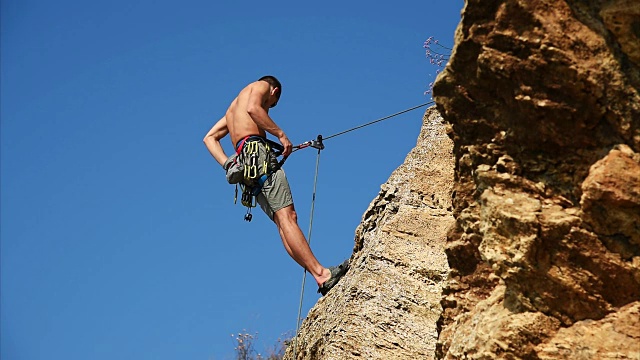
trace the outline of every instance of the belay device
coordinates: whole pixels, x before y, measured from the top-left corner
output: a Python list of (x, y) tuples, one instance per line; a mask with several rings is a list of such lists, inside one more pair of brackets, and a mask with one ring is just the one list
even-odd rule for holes
[[(227, 179), (232, 183), (233, 174), (230, 175), (229, 172), (239, 174), (240, 170), (242, 174), (242, 181), (235, 181), (236, 185), (236, 189), (234, 203), (237, 203), (238, 189), (238, 183), (242, 191), (241, 200), (241, 204), (247, 207), (247, 212), (244, 217), (244, 220), (250, 222), (252, 219), (251, 209), (257, 206), (257, 198), (269, 177), (281, 168), (287, 159), (287, 156), (283, 157), (276, 165), (271, 165), (272, 157), (278, 158), (282, 153), (284, 149), (279, 143), (257, 136), (248, 136), (241, 141), (236, 151), (237, 157), (233, 161), (228, 172)], [(318, 149), (319, 151), (324, 149), (324, 145), (322, 141), (322, 136), (318, 135), (317, 139), (311, 140), (293, 147), (293, 152), (308, 147), (312, 147)], [(264, 143), (267, 153), (266, 160), (259, 164), (260, 143)]]

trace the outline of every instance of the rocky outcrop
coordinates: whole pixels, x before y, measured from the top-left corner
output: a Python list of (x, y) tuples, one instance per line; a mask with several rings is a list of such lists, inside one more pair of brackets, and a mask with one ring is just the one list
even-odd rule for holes
[(441, 358), (612, 359), (640, 359), (639, 311), (640, 307), (640, 61), (640, 1), (533, 0), (529, 1), (467, 0), (451, 60), (434, 86), (434, 97), (445, 120), (452, 124), (455, 160), (455, 183), (452, 202), (456, 221), (448, 235), (446, 251), (452, 272), (444, 292), (437, 356)]
[[(418, 143), (401, 167), (394, 172), (366, 212), (356, 234), (352, 267), (344, 279), (310, 311), (295, 342), (295, 359), (640, 359), (640, 3), (636, 0), (467, 0), (449, 63), (436, 82), (433, 92), (441, 116), (433, 108), (427, 111)], [(294, 346), (288, 348), (287, 359), (293, 359)]]
[(356, 231), (354, 251), (349, 272), (336, 287), (318, 301), (303, 323), (298, 336), (287, 350), (286, 359), (294, 359), (430, 359), (434, 357), (437, 338), (436, 322), (441, 312), (440, 302), (443, 282), (449, 271), (444, 250), (447, 230), (453, 223), (451, 204), (451, 192), (453, 184), (453, 146), (441, 117), (433, 107), (426, 112), (417, 145), (409, 154), (404, 162), (390, 177), (364, 214), (362, 222)]

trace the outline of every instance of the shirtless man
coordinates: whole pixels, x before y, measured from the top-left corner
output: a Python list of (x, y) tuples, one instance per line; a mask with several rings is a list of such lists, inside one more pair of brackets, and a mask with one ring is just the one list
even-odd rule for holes
[[(268, 154), (269, 150), (259, 138), (266, 139), (266, 132), (276, 137), (284, 148), (282, 155), (287, 157), (292, 151), (292, 144), (286, 135), (271, 118), (268, 113), (270, 108), (275, 107), (281, 95), (282, 87), (279, 81), (273, 76), (266, 76), (246, 86), (231, 103), (225, 114), (209, 131), (203, 141), (211, 154), (227, 171), (231, 158), (227, 157), (219, 141), (229, 133), (232, 143), (237, 147), (256, 138), (262, 154)], [(277, 227), (285, 248), (289, 255), (300, 265), (312, 274), (319, 286), (319, 290), (323, 295), (336, 284), (346, 271), (348, 266), (348, 260), (339, 266), (328, 269), (322, 266), (314, 256), (297, 222), (297, 215), (295, 211), (289, 185), (282, 169), (279, 169), (269, 176), (256, 199), (265, 213), (273, 220)], [(267, 161), (274, 160), (268, 157)]]

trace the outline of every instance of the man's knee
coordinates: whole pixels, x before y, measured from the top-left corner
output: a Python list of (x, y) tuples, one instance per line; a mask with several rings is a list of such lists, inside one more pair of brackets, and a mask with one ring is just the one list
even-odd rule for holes
[(284, 222), (290, 222), (297, 223), (297, 214), (292, 204), (275, 212), (274, 217), (274, 221), (275, 221), (277, 225), (279, 225)]

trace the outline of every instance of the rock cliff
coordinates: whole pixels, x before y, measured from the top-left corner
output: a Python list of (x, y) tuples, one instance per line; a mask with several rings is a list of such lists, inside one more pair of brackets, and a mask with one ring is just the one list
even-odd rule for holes
[[(437, 338), (436, 324), (441, 312), (440, 301), (443, 281), (449, 272), (444, 247), (448, 228), (453, 224), (451, 202), (454, 162), (452, 141), (447, 135), (443, 120), (434, 107), (426, 111), (416, 147), (409, 153), (403, 165), (395, 170), (364, 214), (362, 222), (356, 231), (354, 250), (349, 271), (339, 284), (315, 305), (302, 324), (296, 344), (296, 359), (429, 359), (434, 357)], [(286, 358), (293, 359), (293, 346), (289, 346)]]
[(640, 80), (640, 1), (486, 1), (468, 0), (456, 36), (456, 44), (448, 66), (435, 84), (434, 97), (443, 116), (452, 126), (456, 160), (453, 199), (455, 223), (448, 236), (446, 251), (452, 271), (444, 293), (437, 357), (441, 358), (640, 359)]
[[(433, 88), (438, 110), (428, 109), (417, 145), (400, 168), (393, 173), (365, 214), (356, 234), (352, 266), (346, 277), (310, 311), (297, 338), (296, 359), (640, 359), (640, 2), (636, 0), (466, 0), (450, 61)], [(293, 347), (289, 347), (286, 358), (292, 359)]]

